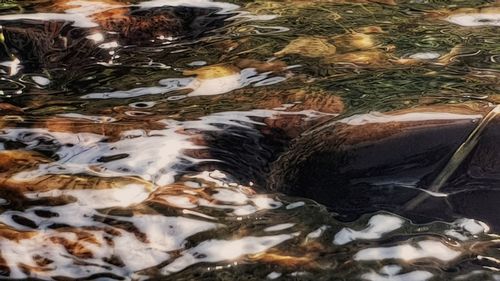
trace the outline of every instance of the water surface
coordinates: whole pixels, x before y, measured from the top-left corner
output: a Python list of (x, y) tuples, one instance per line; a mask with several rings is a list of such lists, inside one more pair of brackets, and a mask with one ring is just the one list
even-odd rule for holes
[[(0, 51), (0, 275), (4, 278), (55, 280), (89, 279), (118, 280), (419, 280), (500, 280), (498, 260), (498, 234), (486, 223), (470, 216), (422, 224), (386, 211), (372, 211), (349, 220), (311, 200), (265, 191), (270, 164), (305, 130), (333, 118), (352, 125), (391, 118), (379, 113), (425, 105), (473, 104), (492, 107), (499, 100), (500, 6), (494, 1), (358, 0), (326, 1), (236, 1), (218, 2), (205, 0), (95, 1), (10, 1), (0, 5), (1, 42)], [(434, 120), (451, 117), (434, 113)]]

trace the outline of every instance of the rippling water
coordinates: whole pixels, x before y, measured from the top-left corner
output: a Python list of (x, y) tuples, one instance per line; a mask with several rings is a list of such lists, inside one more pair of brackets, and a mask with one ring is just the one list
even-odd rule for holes
[[(260, 1), (158, 0), (144, 1), (97, 0), (11, 1), (0, 3), (0, 213), (0, 277), (5, 278), (53, 280), (93, 279), (108, 280), (369, 280), (374, 281), (419, 280), (500, 280), (497, 204), (497, 170), (495, 122), (500, 86), (499, 46), (500, 6), (498, 1), (366, 0), (312, 1)], [(392, 157), (391, 151), (401, 151), (406, 142), (359, 146), (393, 130), (417, 135), (435, 124), (455, 124), (429, 136), (443, 141), (431, 145), (424, 141), (412, 145), (415, 152)], [(303, 159), (330, 146), (351, 148), (355, 157), (338, 159), (318, 168)], [(438, 175), (427, 191), (414, 182), (419, 173)], [(302, 190), (322, 185), (328, 179), (343, 188), (309, 193)], [(420, 204), (425, 196), (445, 200), (433, 208)], [(442, 154), (452, 160), (433, 166), (425, 161)], [(341, 145), (329, 141), (332, 130), (345, 139)], [(354, 188), (358, 179), (376, 189)], [(270, 192), (269, 186), (286, 193)], [(475, 190), (485, 191), (487, 195), (476, 195)]]

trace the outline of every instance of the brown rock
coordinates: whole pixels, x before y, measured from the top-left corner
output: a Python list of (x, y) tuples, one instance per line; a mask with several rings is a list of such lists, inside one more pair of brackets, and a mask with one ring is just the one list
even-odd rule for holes
[(310, 198), (324, 204), (347, 219), (352, 219), (361, 214), (383, 210), (394, 212), (419, 222), (428, 222), (434, 220), (453, 220), (464, 216), (484, 221), (495, 228), (500, 228), (500, 218), (494, 210), (500, 194), (499, 184), (500, 150), (498, 143), (500, 121), (497, 110), (486, 104), (471, 104), (427, 106), (385, 113), (357, 115), (332, 121), (304, 133), (292, 145), (290, 149), (273, 164), (269, 187), (274, 190), (283, 191), (293, 195)]
[(0, 115), (15, 114), (19, 114), (23, 113), (23, 109), (8, 103), (0, 103)]
[(280, 57), (292, 54), (296, 55), (300, 55), (305, 57), (320, 58), (327, 56), (333, 56), (336, 52), (336, 46), (328, 42), (328, 40), (324, 38), (307, 36), (309, 37), (300, 37), (292, 41), (283, 49), (275, 53), (276, 57)]

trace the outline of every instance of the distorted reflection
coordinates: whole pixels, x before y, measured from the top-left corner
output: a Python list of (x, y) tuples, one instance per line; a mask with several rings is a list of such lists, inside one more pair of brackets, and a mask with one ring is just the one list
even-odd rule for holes
[(11, 1), (0, 5), (0, 278), (54, 280), (367, 280), (371, 281), (500, 280), (498, 254), (500, 222), (498, 214), (500, 153), (498, 147), (499, 97), (498, 45), (499, 1), (414, 1), (410, 0), (266, 1), (154, 0), (150, 1), (90, 0)]

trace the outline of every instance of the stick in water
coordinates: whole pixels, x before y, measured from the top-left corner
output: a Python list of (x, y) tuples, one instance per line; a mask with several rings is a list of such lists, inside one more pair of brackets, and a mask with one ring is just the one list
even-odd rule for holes
[(428, 192), (420, 194), (405, 205), (404, 210), (412, 210), (421, 203), (433, 193), (438, 193), (442, 187), (447, 181), (478, 143), (482, 133), (486, 127), (500, 112), (500, 105), (497, 105), (483, 118), (477, 126), (455, 152), (443, 169), (434, 180), (430, 186)]

